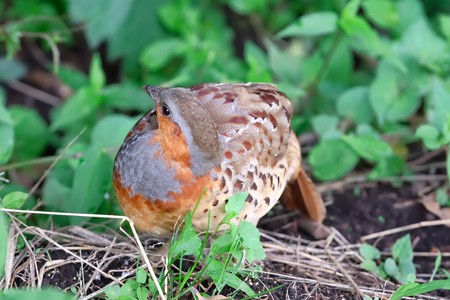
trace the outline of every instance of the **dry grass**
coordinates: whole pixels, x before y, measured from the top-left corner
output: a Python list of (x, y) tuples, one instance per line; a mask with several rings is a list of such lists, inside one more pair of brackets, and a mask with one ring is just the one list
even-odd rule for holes
[[(58, 285), (66, 291), (72, 291), (82, 299), (98, 298), (103, 292), (103, 288), (108, 285), (121, 284), (128, 278), (133, 277), (138, 267), (144, 267), (154, 274), (154, 280), (159, 272), (165, 268), (165, 254), (142, 244), (148, 244), (138, 236), (131, 222), (133, 236), (129, 236), (121, 227), (117, 232), (106, 227), (105, 233), (99, 233), (79, 227), (69, 227), (56, 230), (49, 230), (27, 225), (14, 216), (18, 212), (25, 214), (46, 214), (72, 216), (99, 217), (111, 220), (129, 221), (126, 217), (53, 213), (1, 209), (11, 217), (10, 234), (8, 241), (8, 248), (6, 274), (0, 284), (1, 289), (16, 287), (42, 287), (55, 276), (65, 276), (58, 274), (61, 270), (70, 266), (77, 269), (75, 278), (66, 278), (67, 282)], [(391, 282), (378, 278), (374, 275), (359, 268), (362, 259), (358, 252), (359, 244), (351, 244), (336, 230), (331, 227), (331, 234), (327, 240), (319, 241), (312, 241), (277, 233), (262, 231), (262, 237), (267, 256), (264, 270), (260, 276), (262, 286), (267, 280), (288, 286), (285, 299), (300, 297), (304, 299), (313, 298), (324, 298), (329, 290), (339, 291), (354, 298), (361, 298), (365, 295), (387, 299), (397, 287)], [(416, 256), (428, 257), (432, 262), (435, 258), (435, 253), (416, 253)], [(22, 250), (17, 250), (18, 237), (23, 237), (24, 244)], [(427, 281), (430, 274), (418, 274), (418, 281)], [(270, 299), (278, 299), (275, 295), (269, 293), (261, 298)], [(421, 296), (420, 299), (440, 299), (435, 297)], [(139, 258), (144, 259), (144, 265), (138, 266)], [(160, 297), (164, 300), (164, 293), (160, 289)], [(443, 257), (449, 257), (450, 253), (443, 253)], [(372, 236), (380, 238), (384, 233)]]

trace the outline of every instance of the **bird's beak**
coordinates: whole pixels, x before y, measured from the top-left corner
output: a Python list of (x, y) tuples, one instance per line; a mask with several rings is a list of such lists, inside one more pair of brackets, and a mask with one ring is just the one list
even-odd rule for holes
[(156, 103), (158, 103), (160, 98), (161, 93), (164, 88), (149, 85), (145, 85), (143, 88), (143, 90), (151, 96)]

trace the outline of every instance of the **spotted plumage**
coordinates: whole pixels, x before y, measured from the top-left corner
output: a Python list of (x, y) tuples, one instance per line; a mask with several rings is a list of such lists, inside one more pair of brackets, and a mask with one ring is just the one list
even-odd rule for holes
[(271, 209), (284, 193), (284, 201), (289, 207), (300, 209), (305, 217), (317, 223), (321, 223), (325, 214), (322, 200), (302, 168), (299, 143), (289, 124), (293, 109), (287, 97), (272, 84), (247, 83), (243, 84), (204, 84), (188, 88), (162, 88), (147, 86), (146, 90), (156, 102), (156, 108), (141, 118), (127, 136), (116, 157), (114, 169), (114, 185), (119, 202), (126, 215), (133, 219), (139, 229), (159, 235), (166, 235), (173, 232), (177, 224), (188, 210), (193, 210), (198, 202), (193, 218), (193, 223), (198, 231), (214, 230), (225, 214), (224, 207), (228, 198), (238, 192), (245, 191), (249, 193), (243, 210), (237, 220), (243, 219), (255, 223)]

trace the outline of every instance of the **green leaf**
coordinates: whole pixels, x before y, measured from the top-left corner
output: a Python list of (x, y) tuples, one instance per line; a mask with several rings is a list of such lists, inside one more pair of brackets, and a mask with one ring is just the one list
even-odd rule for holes
[(397, 155), (393, 155), (388, 157), (383, 158), (377, 162), (377, 164), (373, 170), (368, 174), (368, 179), (375, 180), (381, 178), (387, 177), (398, 176), (404, 172), (406, 164), (405, 159)]
[(450, 181), (450, 153), (447, 153), (446, 164), (446, 168), (448, 180)]
[[(103, 200), (110, 195), (112, 187), (112, 174), (113, 162), (107, 153), (92, 146), (88, 151), (85, 152), (82, 160), (79, 166), (76, 170), (73, 182), (73, 186), (70, 197), (70, 200), (64, 208), (67, 211), (78, 213), (96, 213)], [(80, 224), (81, 221), (85, 221), (85, 218), (81, 219), (77, 217), (71, 217), (70, 220), (72, 224)]]
[(23, 192), (16, 191), (8, 194), (3, 198), (1, 203), (3, 208), (14, 209), (18, 209), (23, 205), (26, 200), (28, 196), (28, 194)]
[[(5, 214), (1, 211), (0, 212), (0, 240), (3, 241), (7, 241), (8, 239), (8, 227), (7, 218)], [(0, 242), (0, 280), (3, 279), (5, 267), (6, 258), (7, 250), (7, 244), (6, 242), (2, 242), (1, 244)], [(0, 294), (1, 296), (1, 291)]]
[(15, 300), (19, 299), (36, 300), (46, 299), (47, 300), (69, 300), (73, 299), (71, 295), (58, 291), (60, 290), (44, 288), (39, 290), (37, 289), (29, 289), (25, 290), (17, 289), (10, 289), (0, 292), (0, 298), (3, 300)]
[(76, 90), (80, 88), (89, 84), (89, 80), (86, 75), (82, 72), (74, 68), (72, 68), (68, 66), (61, 65), (58, 70), (58, 74), (57, 74), (62, 81), (68, 85), (73, 89)]
[[(274, 43), (270, 42), (266, 42), (268, 50), (268, 60), (269, 66), (273, 73), (283, 82), (290, 83), (294, 85), (293, 89), (299, 90), (298, 86), (298, 81), (301, 74), (301, 52), (297, 51), (295, 45), (290, 47), (281, 49)], [(288, 91), (282, 87), (283, 84), (278, 83), (279, 88), (283, 91), (289, 95)]]
[(433, 83), (431, 92), (427, 99), (427, 107), (426, 114), (428, 122), (439, 130), (443, 134), (445, 133), (445, 129), (448, 124), (448, 119), (450, 116), (450, 93), (444, 86), (442, 81), (436, 78)]
[(407, 260), (399, 263), (398, 266), (400, 271), (398, 277), (396, 278), (399, 282), (403, 284), (406, 283), (411, 282), (411, 277), (415, 282), (416, 269), (414, 264), (411, 260)]
[(338, 116), (321, 114), (316, 116), (312, 120), (312, 125), (315, 132), (319, 135), (321, 140), (327, 140), (339, 138), (342, 134), (337, 127), (339, 122)]
[(105, 105), (115, 108), (128, 111), (133, 111), (137, 110), (143, 112), (148, 111), (153, 108), (154, 103), (142, 89), (132, 84), (126, 83), (119, 84), (114, 84), (106, 86), (103, 93), (104, 99), (103, 101)]
[(368, 271), (372, 272), (376, 272), (378, 267), (377, 266), (375, 261), (368, 259), (364, 259), (362, 263), (360, 265), (361, 268)]
[(91, 136), (91, 145), (95, 147), (102, 148), (110, 148), (115, 147), (118, 149), (123, 142), (127, 134), (136, 122), (136, 118), (132, 118), (121, 115), (112, 114), (105, 117), (99, 120), (96, 124), (92, 131)]
[(108, 0), (97, 0), (93, 2), (89, 0), (69, 0), (69, 14), (72, 19), (77, 22), (84, 22), (86, 36), (91, 48), (95, 48), (104, 40), (113, 36), (123, 24), (127, 16), (131, 6), (134, 1), (122, 0), (118, 0), (111, 2)]
[(173, 251), (171, 257), (177, 257), (180, 255), (192, 255), (196, 256), (200, 255), (202, 248), (202, 242), (198, 236), (192, 224), (192, 216), (190, 212), (188, 212), (185, 218), (184, 225), (180, 235), (176, 239), (171, 247), (171, 251)]
[(389, 276), (397, 279), (400, 273), (399, 269), (395, 261), (391, 258), (387, 258), (384, 263), (384, 269)]
[(397, 240), (396, 241), (393, 246), (391, 252), (392, 250), (392, 255), (395, 259), (401, 263), (401, 262), (408, 261), (412, 261), (413, 257), (413, 251), (410, 236), (409, 234), (408, 234)]
[(368, 260), (373, 260), (382, 258), (381, 257), (381, 252), (375, 247), (369, 244), (368, 244), (365, 243), (360, 246), (359, 251), (360, 255), (364, 258)]
[(359, 160), (358, 156), (341, 138), (336, 140), (330, 140), (322, 141), (317, 145), (313, 149), (308, 157), (308, 160), (312, 167), (314, 176), (321, 180), (332, 180), (340, 178), (349, 172), (355, 167)]
[(423, 6), (423, 2), (419, 0), (395, 0), (397, 1), (392, 1), (396, 8), (396, 12), (403, 12), (407, 11), (409, 13), (399, 13), (398, 15), (399, 19), (398, 20), (397, 25), (394, 29), (396, 34), (400, 37), (410, 26), (412, 24), (425, 16), (425, 14)]
[(145, 48), (142, 52), (139, 59), (141, 64), (146, 68), (151, 71), (155, 71), (160, 69), (176, 57), (180, 55), (185, 51), (186, 47), (183, 40), (179, 38), (166, 38), (164, 39), (156, 40)]
[(96, 92), (91, 87), (85, 87), (80, 89), (71, 97), (60, 107), (56, 110), (53, 116), (53, 121), (50, 127), (55, 130), (62, 129), (67, 129), (72, 124), (80, 121), (93, 114), (96, 110), (100, 104), (101, 99)]
[(385, 60), (378, 65), (376, 78), (371, 83), (369, 91), (370, 103), (379, 123), (383, 124), (388, 121), (400, 121), (409, 117), (419, 108), (421, 101), (420, 97), (424, 94), (429, 83), (429, 78), (427, 74), (423, 72), (417, 64), (411, 60), (406, 61), (408, 69), (406, 74), (400, 71), (397, 67), (387, 60)]
[(347, 135), (343, 136), (343, 140), (357, 153), (363, 158), (369, 161), (374, 162), (380, 161), (382, 159), (391, 156), (393, 153), (390, 145), (381, 139), (370, 136), (365, 136)]
[(341, 18), (344, 19), (352, 18), (356, 16), (360, 7), (361, 1), (362, 0), (350, 0), (344, 7), (342, 11), (342, 15)]
[(448, 14), (444, 14), (440, 15), (438, 20), (439, 20), (440, 29), (444, 36), (446, 37), (448, 43), (449, 41), (450, 43), (450, 15)]
[(248, 71), (246, 75), (246, 80), (250, 82), (271, 82), (272, 80), (271, 74), (270, 74), (266, 55), (261, 49), (251, 42), (246, 42), (244, 52), (245, 59), (249, 66)]
[(331, 33), (335, 31), (337, 27), (337, 16), (335, 12), (327, 11), (321, 11), (323, 12), (311, 13), (303, 16), (289, 25), (278, 33), (276, 37), (282, 38), (286, 37), (299, 36), (315, 36), (327, 34)]
[(356, 123), (369, 123), (373, 120), (374, 114), (372, 108), (370, 104), (369, 95), (369, 91), (367, 87), (363, 86), (357, 86), (359, 87), (354, 87), (347, 90), (342, 93), (337, 100), (337, 110), (339, 114), (350, 119)]
[(3, 57), (0, 57), (0, 82), (6, 82), (18, 79), (24, 76), (26, 72), (26, 69), (24, 65), (12, 59), (7, 59)]
[(139, 286), (136, 290), (136, 292), (138, 300), (145, 300), (149, 299), (150, 293), (149, 289), (148, 289), (145, 287)]
[(413, 23), (402, 36), (401, 45), (403, 51), (415, 57), (420, 64), (437, 70), (446, 65), (447, 65), (446, 69), (448, 70), (448, 64), (450, 63), (450, 59), (448, 53), (449, 49), (446, 43), (432, 31), (425, 18), (420, 18)]
[(385, 28), (389, 29), (395, 26), (399, 20), (399, 16), (397, 12), (396, 8), (393, 2), (389, 0), (365, 0), (362, 4), (363, 8), (369, 19), (379, 26)]
[(440, 138), (440, 134), (438, 129), (432, 125), (428, 124), (421, 124), (417, 129), (415, 135), (423, 140), (423, 141), (425, 145), (428, 149), (437, 149), (441, 147), (442, 145)]
[(41, 116), (33, 109), (23, 106), (10, 106), (9, 111), (14, 123), (14, 134), (15, 138), (14, 155), (17, 160), (25, 160), (37, 157), (43, 153), (49, 141), (50, 133), (47, 125)]
[(266, 7), (268, 1), (264, 0), (249, 0), (245, 1), (237, 0), (230, 0), (226, 2), (233, 10), (240, 14), (247, 14), (254, 13)]
[(120, 294), (120, 286), (117, 284), (110, 286), (106, 286), (104, 289), (104, 291), (108, 299), (115, 300), (119, 298)]
[(222, 286), (225, 284), (237, 290), (243, 291), (245, 293), (250, 297), (254, 297), (255, 295), (254, 291), (243, 281), (238, 277), (234, 274), (226, 271), (224, 265), (219, 261), (217, 259), (211, 258), (207, 265), (206, 272), (211, 278), (216, 285), (217, 286)]
[(225, 206), (225, 210), (227, 214), (227, 215), (231, 215), (236, 216), (242, 211), (245, 205), (245, 201), (249, 193), (245, 192), (241, 192), (239, 193), (234, 195), (229, 198), (229, 200)]
[(101, 90), (105, 85), (106, 79), (102, 66), (101, 59), (98, 53), (95, 53), (92, 57), (90, 68), (89, 77), (90, 84), (93, 90), (97, 92)]
[(244, 220), (239, 224), (238, 229), (238, 233), (241, 237), (242, 246), (246, 248), (246, 257), (249, 263), (251, 263), (255, 260), (263, 260), (265, 257), (265, 252), (260, 240), (260, 233), (254, 224)]
[(351, 44), (353, 48), (364, 53), (371, 55), (379, 55), (385, 52), (385, 47), (382, 43), (380, 38), (378, 34), (370, 25), (366, 20), (359, 16), (341, 18), (340, 23), (339, 21), (340, 26), (346, 34), (350, 39)]
[(0, 103), (0, 142), (1, 140), (0, 147), (0, 165), (4, 164), (9, 161), (11, 157), (13, 152), (14, 142), (14, 136), (13, 121), (8, 110), (5, 108), (3, 103)]
[(417, 283), (409, 283), (402, 286), (394, 293), (392, 295), (390, 299), (393, 300), (399, 300), (403, 297), (413, 296), (418, 295), (424, 294), (429, 292), (442, 289), (445, 290), (450, 290), (450, 279), (446, 279), (444, 280), (434, 280), (436, 281), (421, 284)]
[(43, 202), (48, 209), (54, 211), (59, 211), (64, 209), (69, 198), (70, 198), (71, 188), (65, 185), (59, 181), (59, 179), (54, 176), (50, 176), (45, 182), (43, 188), (42, 194), (42, 198)]
[(136, 272), (136, 281), (141, 284), (144, 284), (146, 282), (147, 278), (147, 274), (146, 270), (142, 268), (138, 268)]

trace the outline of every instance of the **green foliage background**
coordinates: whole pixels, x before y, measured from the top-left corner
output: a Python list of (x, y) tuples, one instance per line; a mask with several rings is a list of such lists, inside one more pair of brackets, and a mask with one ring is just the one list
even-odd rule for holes
[[(52, 160), (60, 153), (62, 157), (45, 180), (40, 197), (46, 210), (88, 213), (120, 213), (112, 188), (112, 166), (114, 154), (129, 129), (141, 114), (151, 108), (151, 101), (139, 88), (144, 84), (171, 86), (187, 86), (205, 82), (243, 82), (250, 81), (273, 82), (291, 98), (297, 110), (291, 125), (298, 134), (313, 131), (318, 137), (318, 141), (307, 156), (314, 178), (324, 181), (340, 179), (360, 165), (370, 168), (369, 179), (411, 174), (407, 161), (410, 143), (421, 141), (426, 149), (432, 150), (448, 146), (450, 140), (450, 5), (447, 1), (393, 0), (329, 0), (307, 1), (269, 0), (192, 1), (188, 0), (151, 1), (131, 0), (14, 0), (0, 3), (1, 18), (0, 33), (0, 80), (5, 87), (27, 75), (27, 64), (21, 60), (25, 41), (33, 41), (53, 63), (44, 65), (71, 89), (71, 96), (59, 105), (51, 108), (48, 115), (39, 114), (33, 107), (9, 104), (6, 89), (0, 89), (0, 170), (12, 170), (25, 165), (28, 176), (36, 180), (41, 174), (32, 167)], [(0, 196), (12, 190), (28, 190), (14, 182), (2, 187)], [(76, 218), (56, 220), (59, 225), (78, 224), (81, 220)], [(84, 129), (80, 137), (66, 150), (67, 144)], [(25, 201), (25, 207), (32, 207), (36, 199)], [(447, 158), (447, 175), (450, 169), (450, 159)], [(47, 219), (37, 219), (44, 225)]]

